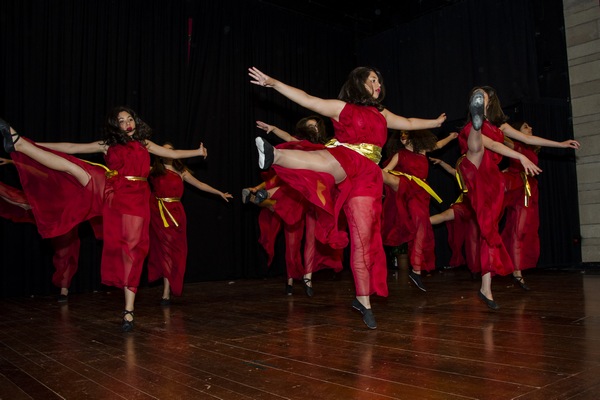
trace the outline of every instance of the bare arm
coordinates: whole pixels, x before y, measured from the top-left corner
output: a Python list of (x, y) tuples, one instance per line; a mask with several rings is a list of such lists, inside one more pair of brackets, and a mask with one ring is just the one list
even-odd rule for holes
[(14, 164), (13, 160), (9, 159), (3, 158), (0, 157), (0, 166), (12, 164)]
[(226, 202), (230, 201), (227, 199), (233, 198), (233, 196), (226, 192), (222, 192), (212, 187), (211, 186), (200, 181), (194, 177), (188, 172), (184, 172), (182, 175), (183, 180), (188, 183), (197, 188), (208, 193), (214, 194), (222, 197)]
[(167, 148), (160, 146), (149, 140), (146, 140), (146, 147), (149, 152), (160, 157), (175, 159), (189, 158), (194, 157), (201, 156), (205, 158), (207, 157), (207, 150), (200, 142), (200, 148), (193, 150), (176, 150)]
[(53, 150), (62, 152), (68, 154), (83, 154), (102, 153), (106, 153), (107, 147), (101, 142), (84, 143), (58, 142), (36, 142), (37, 145)]
[(270, 125), (265, 123), (261, 121), (256, 121), (257, 125), (257, 128), (264, 130), (267, 134), (272, 133), (273, 133), (280, 138), (286, 142), (294, 141), (298, 141), (298, 140), (287, 132), (273, 125)]
[(446, 145), (451, 141), (457, 138), (458, 137), (458, 133), (456, 132), (451, 132), (446, 138), (439, 140), (436, 144), (436, 148), (434, 149), (440, 149)]
[(440, 159), (429, 157), (429, 159), (434, 165), (438, 165), (444, 169), (445, 171), (454, 176), (456, 173), (456, 169), (451, 166), (442, 160)]
[(436, 119), (430, 119), (408, 118), (397, 115), (386, 109), (385, 108), (382, 112), (387, 121), (388, 128), (400, 130), (410, 130), (431, 129), (436, 128), (441, 126), (446, 119), (445, 113), (443, 113)]
[(261, 86), (273, 88), (290, 100), (299, 105), (324, 116), (338, 120), (341, 112), (345, 105), (345, 102), (335, 99), (322, 99), (308, 94), (302, 90), (295, 88), (273, 78), (263, 73), (254, 66), (249, 69), (249, 74), (252, 79), (251, 83)]
[(507, 123), (505, 123), (499, 127), (505, 135), (511, 138), (522, 142), (526, 144), (533, 145), (548, 147), (563, 148), (568, 148), (579, 149), (580, 145), (578, 141), (570, 139), (562, 142), (558, 142), (546, 139), (536, 136), (526, 135), (519, 131), (515, 129)]
[(483, 146), (487, 149), (495, 152), (501, 155), (519, 160), (523, 166), (525, 171), (529, 175), (538, 175), (542, 170), (532, 162), (524, 155), (513, 150), (501, 143), (494, 141), (486, 136), (482, 135)]

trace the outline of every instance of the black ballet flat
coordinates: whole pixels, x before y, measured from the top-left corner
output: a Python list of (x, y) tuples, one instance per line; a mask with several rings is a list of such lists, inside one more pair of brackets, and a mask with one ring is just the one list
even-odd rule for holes
[(476, 90), (472, 95), (469, 102), (469, 109), (471, 116), (472, 125), (475, 130), (479, 131), (483, 125), (484, 117), (484, 106), (485, 104), (483, 90)]
[(272, 145), (266, 141), (261, 137), (257, 137), (255, 140), (256, 146), (258, 150), (259, 154), (259, 167), (264, 170), (268, 169), (272, 164), (274, 160), (274, 149)]
[[(18, 134), (10, 134), (10, 125), (4, 120), (0, 119), (0, 131), (3, 137), (3, 143), (5, 151), (8, 153), (14, 152), (15, 150), (14, 144), (21, 138)], [(17, 136), (16, 140), (13, 140), (13, 136)]]
[(495, 310), (499, 310), (500, 308), (500, 306), (494, 301), (488, 298), (480, 291), (478, 292), (478, 296), (490, 309)]
[(314, 291), (312, 287), (313, 286), (309, 286), (309, 283), (311, 283), (311, 279), (307, 278), (303, 278), (303, 283), (306, 294), (308, 297), (312, 297), (314, 295)]
[(260, 205), (261, 203), (269, 198), (269, 194), (267, 190), (263, 189), (259, 189), (261, 190), (256, 191), (252, 200), (256, 205)]
[(57, 297), (57, 302), (63, 304), (68, 302), (68, 296), (63, 294), (59, 294)]
[(352, 303), (352, 307), (361, 313), (363, 317), (363, 321), (369, 329), (377, 329), (377, 324), (374, 317), (373, 313), (371, 309), (367, 309), (359, 300), (355, 298)]
[(169, 306), (171, 305), (171, 301), (170, 298), (161, 298), (160, 305), (163, 306)]
[(248, 188), (244, 188), (242, 191), (242, 203), (245, 204), (246, 204), (250, 203), (251, 192)]
[(288, 284), (287, 283), (285, 289), (285, 293), (288, 297), (289, 296), (293, 295), (293, 286)]
[(134, 315), (133, 311), (124, 310), (122, 313), (122, 321), (121, 328), (122, 332), (129, 332), (133, 330), (134, 326), (134, 322), (133, 320), (129, 321), (124, 317), (129, 314), (133, 317)]
[(514, 276), (513, 274), (513, 279), (522, 289), (526, 291), (530, 291), (531, 290), (529, 286), (525, 283), (524, 278), (521, 276)]

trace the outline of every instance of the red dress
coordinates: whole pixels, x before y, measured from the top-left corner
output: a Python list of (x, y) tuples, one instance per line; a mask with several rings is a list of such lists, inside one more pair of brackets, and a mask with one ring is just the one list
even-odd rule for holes
[[(331, 175), (306, 170), (290, 169), (275, 165), (274, 169), (278, 176), (293, 188), (299, 190), (315, 207), (318, 217), (315, 235), (319, 238), (328, 237), (332, 246), (339, 248), (345, 244), (344, 236), (338, 225), (340, 214), (343, 208), (349, 228), (351, 249), (350, 264), (353, 272), (357, 296), (367, 296), (374, 293), (384, 296), (388, 295), (386, 261), (381, 236), (381, 205), (383, 181), (381, 170), (376, 163), (356, 151), (341, 145), (327, 149), (341, 165), (347, 176), (344, 181), (335, 186), (331, 185)], [(343, 144), (370, 144), (382, 148), (387, 140), (387, 122), (382, 114), (374, 107), (346, 104), (339, 117), (339, 121), (333, 121), (336, 139)], [(319, 144), (304, 149), (323, 149)]]
[(105, 157), (107, 167), (118, 172), (118, 174), (106, 180), (105, 199), (103, 208), (104, 240), (101, 267), (101, 279), (103, 284), (122, 288), (127, 287), (135, 293), (139, 284), (142, 267), (148, 252), (149, 244), (149, 233), (150, 211), (149, 203), (150, 189), (147, 181), (141, 180), (132, 180), (136, 178), (147, 178), (150, 170), (150, 157), (146, 148), (136, 140), (125, 144), (119, 144), (110, 146)]
[[(77, 226), (70, 231), (60, 236), (51, 238), (52, 245), (54, 250), (53, 259), (53, 263), (55, 271), (52, 277), (52, 281), (55, 286), (62, 288), (69, 288), (71, 284), (72, 278), (77, 271), (78, 266), (80, 243)], [(30, 205), (23, 191), (17, 189), (4, 184), (0, 182), (0, 217), (10, 220), (17, 223), (29, 223), (36, 224), (32, 211), (14, 204), (14, 203)]]
[[(479, 246), (481, 265), (481, 272), (484, 276), (487, 273), (505, 275), (512, 273), (514, 267), (500, 236), (498, 225), (502, 214), (505, 185), (503, 176), (497, 165), (502, 159), (501, 155), (485, 148), (479, 169), (465, 157), (458, 167), (460, 173), (468, 191), (466, 194), (473, 209), (480, 233)], [(482, 134), (494, 141), (502, 143), (504, 138), (502, 131), (497, 127), (485, 121), (482, 127)], [(458, 139), (461, 150), (463, 154), (467, 152), (467, 142), (472, 124), (468, 123), (460, 132)]]
[(148, 256), (148, 281), (154, 281), (164, 277), (168, 279), (173, 295), (180, 296), (182, 292), (187, 258), (187, 221), (185, 212), (181, 202), (163, 200), (162, 203), (168, 212), (163, 211), (163, 215), (168, 225), (166, 228), (161, 213), (158, 199), (180, 199), (184, 191), (184, 183), (182, 177), (177, 173), (167, 169), (164, 175), (151, 175), (150, 180), (152, 191), (150, 199), (150, 250)]
[[(398, 190), (395, 191), (386, 185), (385, 190), (386, 195), (383, 206), (382, 236), (384, 245), (395, 246), (408, 242), (408, 248), (411, 264), (414, 270), (418, 271), (422, 270), (430, 271), (435, 269), (435, 243), (429, 210), (430, 194), (413, 180), (405, 176), (399, 176)], [(398, 154), (398, 161), (394, 170), (419, 178), (425, 182), (428, 175), (429, 163), (425, 155), (415, 153), (406, 149), (399, 149)]]
[[(35, 218), (38, 231), (43, 238), (47, 238), (59, 236), (66, 234), (78, 226), (82, 222), (102, 215), (105, 178), (105, 169), (85, 162), (73, 156), (45, 148), (30, 141), (34, 145), (62, 157), (84, 169), (91, 177), (86, 186), (82, 186), (72, 175), (47, 168), (24, 154), (17, 152), (9, 153), (17, 168), (23, 190), (32, 208), (32, 212)], [(28, 140), (22, 136), (20, 140)]]
[[(530, 192), (526, 203), (524, 169), (521, 163), (517, 160), (511, 159), (508, 169), (503, 173), (506, 184), (506, 190), (504, 198), (505, 214), (505, 225), (501, 235), (506, 248), (517, 270), (521, 270), (536, 267), (540, 252), (539, 231), (539, 209), (538, 202), (539, 198), (538, 183), (536, 177), (526, 177)], [(538, 166), (538, 156), (530, 147), (519, 142), (514, 142), (514, 150), (525, 155), (530, 160)]]

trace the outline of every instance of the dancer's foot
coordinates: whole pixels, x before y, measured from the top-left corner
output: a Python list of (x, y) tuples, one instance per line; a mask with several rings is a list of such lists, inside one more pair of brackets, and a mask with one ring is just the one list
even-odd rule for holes
[(426, 292), (426, 289), (421, 279), (421, 275), (414, 272), (415, 271), (410, 271), (409, 273), (409, 277), (418, 288), (423, 291)]
[(124, 310), (122, 313), (122, 321), (121, 328), (122, 332), (130, 332), (134, 327), (134, 323), (133, 319), (134, 315), (133, 311)]
[[(4, 150), (8, 153), (14, 152), (15, 150), (14, 144), (21, 138), (16, 132), (12, 135), (10, 125), (5, 121), (0, 118), (0, 131), (2, 135), (3, 139)], [(17, 139), (13, 139), (14, 136)]]
[(473, 93), (469, 102), (469, 109), (471, 116), (472, 123), (473, 129), (479, 131), (483, 125), (484, 115), (484, 106), (485, 102), (484, 97), (484, 91), (480, 89)]
[(254, 195), (255, 196), (249, 196), (251, 197), (251, 201), (257, 205), (259, 205), (263, 202), (269, 198), (269, 194), (267, 190), (263, 189), (259, 189)]
[(355, 298), (352, 303), (352, 307), (360, 312), (363, 316), (363, 321), (369, 329), (376, 329), (377, 325), (371, 308), (367, 309), (359, 300)]
[(273, 146), (262, 138), (258, 136), (255, 140), (256, 146), (258, 150), (259, 154), (259, 167), (264, 170), (268, 169), (272, 164), (274, 160), (274, 150)]
[(513, 275), (513, 279), (522, 289), (526, 291), (530, 291), (531, 290), (529, 286), (525, 283), (524, 278), (521, 276), (519, 276)]
[(244, 188), (242, 191), (242, 203), (244, 204), (248, 204), (250, 201), (251, 196), (251, 192), (249, 188)]
[(487, 298), (480, 290), (478, 293), (478, 296), (490, 309), (495, 310), (495, 311), (500, 309), (500, 307), (494, 300)]

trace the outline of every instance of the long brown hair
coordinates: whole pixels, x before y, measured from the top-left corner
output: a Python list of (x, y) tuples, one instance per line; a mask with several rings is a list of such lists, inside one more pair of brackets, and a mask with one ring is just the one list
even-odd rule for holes
[[(504, 113), (501, 106), (500, 101), (498, 97), (495, 89), (489, 86), (480, 86), (472, 89), (469, 95), (469, 100), (474, 92), (480, 89), (486, 92), (488, 96), (488, 105), (486, 111), (486, 119), (492, 124), (497, 127), (498, 127), (507, 122), (508, 118)], [(465, 124), (466, 125), (473, 120), (469, 110), (467, 116), (467, 120)], [(467, 105), (467, 110), (469, 109)]]
[[(380, 112), (385, 107), (381, 104), (385, 96), (385, 89), (383, 83), (383, 78), (381, 74), (377, 69), (369, 67), (358, 67), (351, 71), (346, 81), (342, 87), (338, 96), (338, 99), (349, 103), (376, 107)], [(381, 88), (378, 98), (374, 98), (372, 93), (364, 86), (371, 72), (373, 72), (377, 75)]]
[[(125, 106), (118, 106), (109, 111), (106, 117), (105, 125), (103, 129), (104, 136), (103, 143), (107, 146), (111, 146), (117, 144), (124, 144), (133, 141), (138, 141), (145, 145), (147, 140), (152, 136), (152, 130), (137, 114), (133, 109)], [(134, 120), (136, 125), (135, 131), (130, 137), (126, 132), (121, 130), (118, 118), (119, 113), (126, 112), (130, 114)]]

